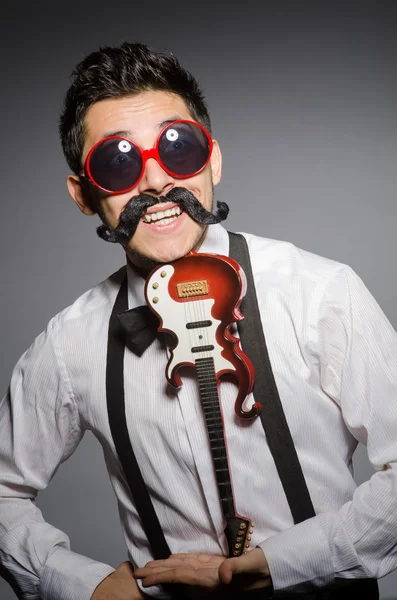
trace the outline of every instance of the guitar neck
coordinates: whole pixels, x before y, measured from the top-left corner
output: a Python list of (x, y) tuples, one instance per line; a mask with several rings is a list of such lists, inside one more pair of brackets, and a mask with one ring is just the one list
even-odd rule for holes
[(211, 449), (218, 488), (223, 512), (225, 520), (235, 516), (235, 511), (228, 459), (219, 400), (213, 357), (205, 358), (196, 359), (195, 364), (199, 385), (202, 405), (205, 417)]
[(226, 522), (225, 533), (229, 548), (229, 556), (239, 556), (247, 551), (251, 537), (253, 524), (248, 518), (238, 515), (235, 510), (226, 445), (220, 408), (217, 383), (213, 357), (196, 359), (195, 365), (200, 388), (201, 400), (206, 421), (216, 477), (223, 514)]

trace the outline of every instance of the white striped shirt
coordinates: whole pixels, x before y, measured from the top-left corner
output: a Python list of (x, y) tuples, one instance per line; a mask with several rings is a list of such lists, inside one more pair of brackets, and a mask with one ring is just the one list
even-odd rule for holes
[[(317, 516), (295, 526), (259, 419), (243, 424), (234, 415), (235, 384), (223, 381), (220, 391), (237, 511), (256, 522), (251, 544), (264, 548), (275, 589), (322, 585), (336, 578), (381, 577), (397, 566), (396, 460), (397, 456), (397, 334), (359, 278), (346, 266), (301, 250), (290, 244), (244, 234), (248, 242), (261, 317), (276, 382)], [(45, 488), (59, 465), (72, 454), (86, 429), (91, 429), (103, 446), (108, 472), (118, 500), (122, 526), (132, 564), (142, 566), (152, 558), (117, 457), (109, 427), (106, 404), (105, 377), (108, 321), (121, 279), (117, 274), (89, 291), (53, 319), (14, 368), (9, 392), (0, 405), (0, 563), (11, 572), (21, 590), (21, 597), (30, 600), (88, 600), (98, 583), (114, 569), (72, 552), (67, 535), (46, 523), (34, 502), (37, 491)], [(176, 391), (165, 383), (166, 352), (157, 339), (140, 358), (127, 350), (125, 360), (126, 415), (130, 437), (171, 552), (227, 553), (223, 519), (196, 379), (192, 372), (184, 372), (182, 389)], [(367, 444), (369, 458), (376, 472), (370, 480), (356, 489), (352, 474), (351, 458), (358, 440)], [(228, 235), (221, 225), (210, 227), (201, 251), (228, 255)], [(129, 308), (144, 304), (144, 281), (128, 266)], [(158, 587), (144, 591), (156, 597), (168, 597)]]

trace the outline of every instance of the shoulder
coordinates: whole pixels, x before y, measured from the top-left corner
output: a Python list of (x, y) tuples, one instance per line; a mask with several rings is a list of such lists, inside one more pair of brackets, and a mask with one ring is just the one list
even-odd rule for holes
[(52, 317), (42, 332), (35, 338), (33, 342), (20, 358), (17, 364), (23, 364), (27, 361), (38, 361), (47, 354), (57, 355), (59, 348), (59, 341), (66, 334), (75, 338), (85, 336), (94, 323), (99, 323), (109, 319), (111, 310), (126, 271), (124, 266), (105, 280), (93, 287), (77, 298), (75, 302)]
[(335, 260), (318, 255), (300, 248), (289, 242), (260, 237), (252, 234), (242, 233), (248, 244), (254, 277), (260, 279), (264, 278), (268, 281), (282, 283), (287, 286), (289, 282), (294, 284), (303, 283), (310, 287), (325, 285), (339, 273), (350, 270), (348, 266)]
[(106, 279), (84, 293), (80, 296), (70, 305), (54, 316), (49, 323), (46, 332), (52, 332), (53, 342), (63, 347), (66, 343), (72, 351), (74, 346), (83, 342), (87, 343), (99, 334), (102, 336), (103, 332), (107, 332), (108, 323), (112, 308), (121, 284), (126, 272), (125, 265)]
[(114, 273), (106, 279), (87, 291), (76, 299), (75, 302), (56, 315), (59, 322), (65, 323), (72, 320), (76, 320), (88, 318), (93, 315), (103, 312), (110, 312), (120, 287), (122, 281), (126, 273), (126, 267), (124, 266)]

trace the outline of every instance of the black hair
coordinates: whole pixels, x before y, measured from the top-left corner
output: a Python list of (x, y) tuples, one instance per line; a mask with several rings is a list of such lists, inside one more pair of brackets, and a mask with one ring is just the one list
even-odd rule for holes
[(125, 42), (118, 47), (104, 47), (90, 54), (80, 62), (72, 73), (73, 81), (65, 97), (59, 127), (62, 146), (69, 168), (76, 174), (81, 172), (81, 159), (84, 143), (84, 118), (88, 108), (98, 101), (110, 98), (120, 98), (151, 90), (167, 91), (179, 95), (184, 101), (192, 117), (210, 132), (211, 126), (206, 102), (195, 78), (183, 67), (172, 53), (157, 52), (143, 44)]

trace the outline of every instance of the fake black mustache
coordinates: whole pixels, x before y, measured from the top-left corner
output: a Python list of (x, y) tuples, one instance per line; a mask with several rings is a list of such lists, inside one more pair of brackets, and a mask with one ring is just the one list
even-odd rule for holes
[(198, 223), (207, 225), (219, 223), (227, 218), (229, 211), (228, 205), (224, 202), (217, 202), (217, 210), (214, 214), (206, 210), (190, 191), (182, 187), (174, 187), (167, 195), (159, 197), (155, 197), (148, 194), (141, 194), (130, 199), (124, 208), (120, 215), (118, 226), (113, 231), (108, 225), (104, 224), (98, 227), (96, 231), (99, 237), (109, 242), (125, 245), (131, 239), (135, 232), (142, 217), (149, 207), (164, 202), (172, 202), (180, 206), (193, 219)]

